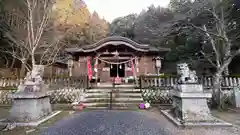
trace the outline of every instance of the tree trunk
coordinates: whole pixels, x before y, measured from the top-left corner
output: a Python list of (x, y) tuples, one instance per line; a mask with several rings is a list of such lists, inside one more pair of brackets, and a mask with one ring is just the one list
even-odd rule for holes
[(26, 70), (26, 66), (27, 66), (25, 62), (22, 62), (21, 65), (20, 73), (20, 77), (25, 77)]
[(229, 69), (230, 68), (226, 67), (223, 73), (224, 73), (225, 76), (229, 76)]
[(9, 68), (13, 68), (15, 64), (16, 58), (14, 56), (12, 60), (11, 67)]
[[(226, 52), (224, 58), (225, 59), (229, 58), (230, 56), (231, 58), (231, 50), (230, 46), (231, 46), (229, 43), (227, 48), (226, 46)], [(230, 75), (229, 74), (229, 66), (228, 66), (232, 60), (226, 65), (226, 67), (224, 69), (223, 74), (226, 76)], [(227, 62), (229, 61), (224, 61)]]
[(216, 107), (220, 105), (220, 101), (221, 97), (220, 94), (221, 96), (221, 89), (222, 77), (222, 73), (217, 71), (214, 76), (213, 81), (213, 86), (212, 90), (213, 96), (212, 94), (213, 98), (211, 99), (213, 99), (212, 103), (213, 107)]
[(6, 57), (5, 59), (6, 61), (5, 68), (8, 68), (9, 66), (9, 61)]
[(33, 76), (38, 75), (40, 75), (42, 78), (44, 74), (44, 70), (45, 66), (43, 65), (33, 65), (32, 70), (33, 71), (31, 71)]
[(32, 68), (36, 63), (34, 53), (31, 55)]

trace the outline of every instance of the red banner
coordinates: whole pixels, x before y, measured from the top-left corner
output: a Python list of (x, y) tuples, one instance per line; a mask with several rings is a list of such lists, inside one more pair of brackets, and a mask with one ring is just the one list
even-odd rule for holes
[(91, 64), (90, 57), (87, 57), (87, 63), (88, 73), (88, 77), (90, 81), (92, 78), (92, 71)]

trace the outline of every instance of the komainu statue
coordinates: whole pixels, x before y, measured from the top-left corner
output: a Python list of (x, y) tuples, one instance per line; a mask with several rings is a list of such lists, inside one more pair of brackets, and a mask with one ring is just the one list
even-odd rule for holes
[(18, 91), (21, 92), (41, 92), (39, 91), (43, 90), (44, 82), (42, 78), (44, 70), (44, 66), (40, 65), (34, 65), (32, 71), (28, 72), (26, 76), (23, 81), (23, 84), (20, 84), (18, 88)]
[(181, 64), (177, 64), (177, 72), (180, 77), (178, 81), (179, 84), (197, 83), (198, 81), (197, 74), (196, 76), (196, 71), (191, 71), (189, 68), (187, 63), (179, 63)]

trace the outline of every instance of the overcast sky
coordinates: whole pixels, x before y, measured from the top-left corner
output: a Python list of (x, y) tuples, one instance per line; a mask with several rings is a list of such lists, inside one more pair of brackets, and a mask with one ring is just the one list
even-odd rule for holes
[(168, 6), (169, 0), (85, 0), (85, 2), (87, 5), (90, 11), (90, 12), (97, 11), (100, 16), (105, 18), (106, 20), (110, 22), (114, 19), (118, 17), (127, 15), (133, 13), (139, 13), (143, 10), (141, 9), (145, 9), (152, 4), (157, 5), (155, 6), (160, 5), (164, 7)]

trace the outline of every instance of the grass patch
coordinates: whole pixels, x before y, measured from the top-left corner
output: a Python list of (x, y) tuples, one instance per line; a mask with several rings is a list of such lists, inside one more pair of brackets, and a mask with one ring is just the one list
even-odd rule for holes
[(9, 111), (11, 108), (11, 106), (0, 106), (0, 119), (4, 119), (5, 118), (9, 115)]

